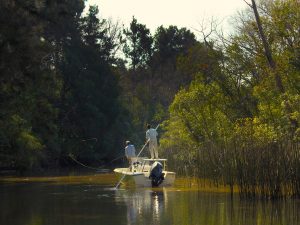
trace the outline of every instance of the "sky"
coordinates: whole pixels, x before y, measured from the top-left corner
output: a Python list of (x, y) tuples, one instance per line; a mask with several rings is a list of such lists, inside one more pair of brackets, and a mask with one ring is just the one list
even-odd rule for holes
[(86, 5), (98, 5), (101, 17), (106, 19), (111, 17), (114, 21), (118, 21), (128, 27), (134, 15), (138, 22), (144, 24), (153, 32), (161, 25), (165, 27), (171, 25), (175, 25), (179, 27), (186, 27), (192, 30), (194, 29), (199, 30), (201, 29), (201, 24), (209, 22), (213, 18), (217, 19), (222, 22), (224, 29), (230, 29), (230, 25), (228, 22), (228, 18), (236, 13), (237, 11), (247, 7), (246, 3), (242, 0), (87, 0)]

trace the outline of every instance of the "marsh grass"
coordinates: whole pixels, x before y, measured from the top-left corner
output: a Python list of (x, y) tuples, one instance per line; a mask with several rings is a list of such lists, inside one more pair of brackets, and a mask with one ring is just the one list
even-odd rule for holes
[(202, 190), (210, 189), (211, 190), (226, 190), (232, 193), (238, 192), (242, 198), (256, 198), (273, 199), (291, 197), (300, 197), (300, 149), (299, 143), (286, 140), (279, 142), (265, 142), (257, 143), (248, 138), (248, 142), (242, 141), (237, 139), (230, 142), (216, 143), (207, 142), (202, 144), (199, 148), (196, 157), (191, 164), (188, 160), (176, 162), (177, 174), (189, 178), (185, 182), (186, 186), (191, 187), (196, 185)]

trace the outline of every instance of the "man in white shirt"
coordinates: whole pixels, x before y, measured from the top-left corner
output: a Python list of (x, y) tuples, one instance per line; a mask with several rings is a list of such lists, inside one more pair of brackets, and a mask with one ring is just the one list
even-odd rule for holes
[(149, 123), (147, 126), (148, 130), (146, 132), (146, 141), (150, 140), (149, 141), (149, 149), (152, 160), (154, 158), (158, 158), (158, 149), (157, 138), (158, 134), (156, 130), (156, 129), (151, 128), (151, 126)]
[(135, 149), (134, 145), (131, 144), (130, 141), (126, 141), (125, 154), (126, 158), (127, 158), (130, 165), (133, 165), (131, 164), (135, 161), (136, 157)]

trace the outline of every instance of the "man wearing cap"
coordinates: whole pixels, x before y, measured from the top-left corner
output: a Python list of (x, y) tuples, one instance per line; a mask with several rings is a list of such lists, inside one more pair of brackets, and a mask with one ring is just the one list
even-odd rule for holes
[(130, 165), (133, 165), (131, 164), (135, 161), (136, 157), (135, 149), (134, 145), (129, 142), (131, 141), (126, 141), (125, 154), (126, 158), (127, 158)]

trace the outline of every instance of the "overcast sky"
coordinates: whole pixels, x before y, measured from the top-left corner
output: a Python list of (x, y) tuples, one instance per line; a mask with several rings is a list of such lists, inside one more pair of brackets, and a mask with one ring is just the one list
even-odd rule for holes
[(115, 21), (118, 20), (127, 27), (128, 27), (134, 15), (138, 22), (144, 24), (153, 32), (154, 32), (157, 27), (161, 25), (167, 26), (172, 25), (176, 25), (179, 27), (186, 27), (190, 29), (199, 29), (200, 25), (203, 21), (208, 22), (213, 17), (218, 19), (224, 21), (224, 27), (228, 27), (227, 20), (230, 16), (235, 14), (237, 10), (247, 7), (246, 3), (242, 0), (87, 0), (86, 6), (95, 4), (99, 5), (100, 14), (102, 18), (111, 18)]

